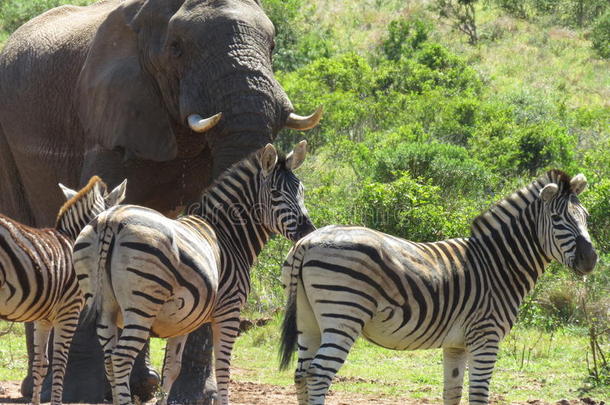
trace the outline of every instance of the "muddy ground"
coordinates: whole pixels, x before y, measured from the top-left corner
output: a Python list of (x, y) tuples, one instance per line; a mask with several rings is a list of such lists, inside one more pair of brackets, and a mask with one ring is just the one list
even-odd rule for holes
[[(295, 393), (292, 388), (247, 382), (231, 382), (231, 405), (296, 405)], [(435, 404), (441, 402), (437, 400), (423, 399), (415, 400), (406, 398), (394, 397), (389, 398), (380, 396), (358, 394), (342, 392), (331, 392), (326, 405), (412, 405)], [(0, 382), (0, 404), (28, 403), (20, 397), (19, 390), (19, 382), (15, 381)], [(549, 405), (553, 404), (564, 405), (602, 405), (604, 402), (594, 401), (585, 398), (577, 400), (563, 401), (551, 403), (538, 400), (517, 403), (521, 405)], [(492, 399), (492, 404), (507, 403), (498, 398)], [(154, 401), (146, 404), (153, 405)]]

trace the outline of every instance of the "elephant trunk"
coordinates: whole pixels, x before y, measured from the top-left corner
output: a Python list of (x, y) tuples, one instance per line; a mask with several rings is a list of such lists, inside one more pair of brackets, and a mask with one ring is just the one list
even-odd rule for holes
[(222, 137), (222, 139), (217, 139), (212, 145), (213, 167), (213, 178), (216, 178), (232, 165), (272, 141), (272, 138), (260, 132), (244, 131), (242, 132), (232, 133)]

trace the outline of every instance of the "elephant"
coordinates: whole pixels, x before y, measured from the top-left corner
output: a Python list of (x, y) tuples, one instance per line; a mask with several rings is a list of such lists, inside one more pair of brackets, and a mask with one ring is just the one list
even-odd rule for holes
[[(51, 226), (62, 198), (55, 184), (61, 182), (77, 188), (93, 175), (99, 175), (113, 187), (126, 177), (130, 185), (125, 202), (153, 208), (169, 216), (175, 216), (186, 205), (197, 200), (205, 187), (229, 166), (273, 140), (282, 128), (306, 130), (316, 127), (322, 116), (321, 108), (307, 116), (297, 115), (287, 95), (275, 78), (271, 67), (275, 31), (259, 0), (105, 0), (85, 7), (64, 6), (53, 9), (29, 21), (11, 35), (0, 56), (0, 211), (17, 220), (35, 226)], [(65, 383), (64, 401), (101, 402), (106, 394), (104, 387), (103, 356), (92, 325), (81, 325), (73, 341)], [(202, 349), (209, 336), (204, 328), (190, 335), (185, 352), (182, 372), (171, 395), (183, 402), (201, 400), (210, 396), (203, 389), (209, 362), (209, 347)], [(140, 359), (134, 372), (133, 391), (143, 400), (151, 398), (159, 376), (148, 368), (145, 359)], [(31, 391), (31, 381), (26, 378), (22, 387), (24, 397)]]

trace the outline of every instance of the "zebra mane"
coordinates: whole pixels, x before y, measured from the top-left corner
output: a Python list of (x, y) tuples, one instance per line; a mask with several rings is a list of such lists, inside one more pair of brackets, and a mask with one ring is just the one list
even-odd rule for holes
[(62, 220), (69, 210), (83, 198), (87, 196), (90, 191), (99, 183), (105, 190), (106, 185), (99, 176), (94, 176), (89, 180), (88, 184), (78, 191), (78, 193), (64, 203), (61, 207), (57, 216), (56, 223), (56, 228), (59, 227)]
[(474, 219), (471, 226), (471, 235), (477, 234), (477, 229), (485, 229), (484, 223), (495, 222), (495, 217), (503, 218), (507, 216), (507, 212), (514, 214), (523, 212), (528, 206), (538, 199), (540, 191), (547, 185), (551, 183), (557, 184), (559, 188), (559, 193), (566, 194), (571, 193), (571, 177), (563, 171), (554, 168), (538, 178), (528, 185), (520, 189), (503, 199), (494, 204), (487, 210)]
[[(265, 148), (262, 147), (241, 160), (235, 163), (227, 169), (202, 192), (202, 199), (206, 194), (206, 193), (217, 185), (223, 182), (227, 178), (247, 167), (251, 168), (257, 172), (261, 169), (260, 160), (259, 158)], [(287, 169), (286, 166), (286, 156), (283, 152), (277, 151), (278, 159), (276, 165), (281, 170)]]

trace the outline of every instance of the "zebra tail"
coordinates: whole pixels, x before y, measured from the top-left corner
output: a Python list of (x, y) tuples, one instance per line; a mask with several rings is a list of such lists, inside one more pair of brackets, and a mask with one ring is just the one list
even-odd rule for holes
[(291, 292), (287, 302), (286, 310), (283, 321), (282, 326), (280, 346), (280, 363), (279, 370), (285, 370), (289, 367), (297, 345), (297, 339), (298, 335), (297, 331), (296, 304), (296, 295)]
[(89, 291), (85, 292), (89, 295), (86, 299), (86, 307), (82, 319), (86, 323), (96, 322), (101, 309), (103, 297), (103, 288), (106, 275), (110, 273), (110, 268), (115, 239), (115, 235), (112, 235), (109, 245), (104, 242), (105, 237), (101, 234), (97, 244), (98, 251), (97, 254), (98, 259), (97, 264), (90, 266), (91, 271), (89, 275)]
[[(279, 352), (280, 356), (280, 370), (285, 370), (289, 367), (297, 345), (298, 334), (297, 327), (297, 296), (298, 276), (302, 269), (302, 260), (300, 260), (300, 265), (295, 267), (295, 255), (299, 250), (300, 245), (298, 243), (291, 251), (284, 265), (285, 268), (290, 266), (291, 270), (290, 277), (288, 281), (288, 294), (285, 314), (283, 319)], [(291, 263), (288, 263), (290, 259)]]

